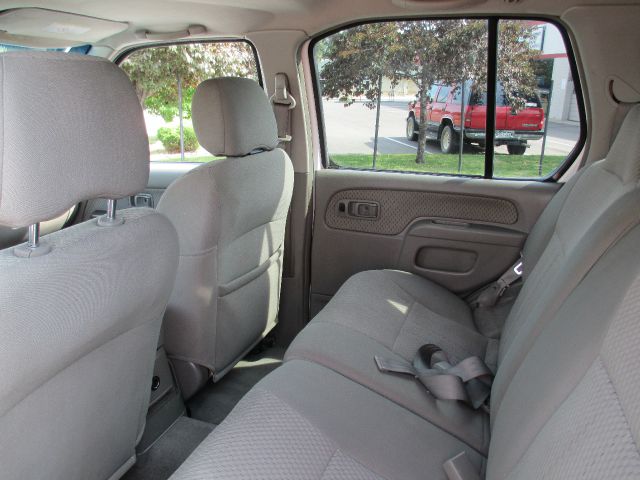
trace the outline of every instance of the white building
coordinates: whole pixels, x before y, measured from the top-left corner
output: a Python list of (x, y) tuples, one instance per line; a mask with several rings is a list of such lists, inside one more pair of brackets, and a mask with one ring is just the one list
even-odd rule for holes
[(535, 46), (541, 50), (540, 60), (549, 60), (553, 61), (551, 101), (548, 117), (552, 120), (560, 120), (579, 121), (579, 113), (575, 89), (571, 73), (570, 65), (563, 38), (560, 32), (554, 25), (544, 22), (533, 22), (539, 24), (538, 34)]

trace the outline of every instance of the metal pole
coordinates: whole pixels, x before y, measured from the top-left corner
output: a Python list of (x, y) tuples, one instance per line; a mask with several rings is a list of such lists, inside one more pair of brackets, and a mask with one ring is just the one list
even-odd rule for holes
[(113, 222), (115, 221), (116, 215), (117, 202), (116, 199), (108, 199), (107, 202), (107, 211), (106, 216), (108, 221)]
[(39, 223), (35, 223), (28, 226), (28, 239), (27, 246), (32, 249), (36, 249), (39, 245), (40, 227)]
[(184, 162), (184, 136), (183, 113), (183, 106), (182, 83), (179, 74), (177, 77), (178, 97), (179, 126), (180, 140), (180, 146), (181, 162)]
[(375, 171), (376, 165), (377, 154), (378, 146), (379, 125), (380, 119), (381, 98), (382, 94), (382, 74), (380, 74), (378, 81), (378, 92), (376, 108), (376, 118), (374, 140), (374, 147), (373, 156), (372, 167)]
[(466, 111), (465, 104), (465, 81), (462, 81), (461, 86), (461, 117), (460, 115), (461, 123), (460, 128), (459, 149), (458, 170), (458, 174), (462, 173), (461, 172), (462, 166), (462, 159), (464, 147), (464, 137), (465, 115)]
[(545, 114), (544, 123), (543, 138), (539, 163), (538, 168), (538, 177), (542, 176), (542, 172), (544, 155), (546, 144), (547, 133), (549, 120), (549, 114), (552, 95), (553, 89), (553, 80), (551, 80), (547, 102), (547, 106)]

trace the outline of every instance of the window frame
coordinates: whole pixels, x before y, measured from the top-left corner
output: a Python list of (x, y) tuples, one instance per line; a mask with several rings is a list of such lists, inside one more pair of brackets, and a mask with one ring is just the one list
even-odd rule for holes
[(212, 39), (190, 39), (175, 41), (148, 42), (132, 46), (124, 49), (117, 53), (113, 61), (118, 66), (129, 56), (135, 52), (144, 49), (150, 48), (183, 45), (203, 44), (224, 43), (229, 43), (233, 42), (242, 43), (246, 43), (250, 48), (253, 54), (257, 70), (258, 82), (263, 89), (264, 87), (264, 77), (257, 49), (251, 41), (245, 38), (239, 38), (231, 37), (229, 38), (223, 37)]
[[(182, 45), (225, 43), (235, 42), (244, 43), (248, 45), (253, 55), (257, 74), (257, 80), (261, 88), (265, 89), (264, 79), (264, 75), (260, 61), (259, 55), (256, 47), (249, 39), (233, 37), (230, 38), (223, 37), (212, 39), (191, 39), (155, 42), (146, 42), (142, 44), (138, 44), (122, 50), (114, 57), (113, 62), (118, 66), (128, 58), (132, 54), (143, 49)], [(150, 161), (151, 165), (158, 163), (170, 165), (175, 164), (201, 165), (204, 163), (198, 162), (194, 162)]]
[[(382, 172), (453, 177), (546, 182), (557, 182), (569, 169), (577, 159), (584, 148), (587, 138), (587, 120), (583, 89), (574, 48), (567, 25), (557, 18), (540, 15), (469, 15), (447, 16), (432, 15), (417, 17), (406, 16), (369, 19), (349, 22), (319, 33), (311, 38), (308, 50), (309, 62), (316, 113), (322, 169), (330, 169), (324, 114), (320, 92), (320, 80), (316, 67), (314, 54), (316, 43), (339, 32), (362, 25), (387, 22), (445, 20), (469, 19), (486, 21), (488, 30), (487, 73), (487, 104), (494, 104), (494, 109), (487, 109), (487, 126), (492, 119), (494, 128), (487, 128), (487, 138), (492, 140), (486, 144), (483, 175), (455, 174), (447, 173), (386, 170), (367, 168), (342, 167), (338, 170)], [(509, 177), (494, 177), (494, 167), (496, 96), (496, 81), (497, 74), (498, 28), (500, 20), (542, 21), (553, 25), (558, 29), (564, 44), (575, 89), (580, 122), (580, 131), (575, 145), (562, 164), (546, 176), (537, 178)]]

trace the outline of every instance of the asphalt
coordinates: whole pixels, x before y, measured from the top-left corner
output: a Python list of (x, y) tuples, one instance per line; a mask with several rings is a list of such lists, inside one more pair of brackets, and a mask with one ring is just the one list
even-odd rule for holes
[[(358, 102), (348, 107), (334, 100), (325, 100), (322, 101), (328, 153), (333, 154), (360, 153), (372, 153), (374, 148), (376, 110), (367, 108), (364, 103)], [(417, 142), (406, 140), (405, 129), (408, 107), (408, 101), (383, 101), (381, 105), (378, 147), (378, 152), (383, 154), (414, 153), (417, 149)], [(545, 155), (567, 155), (574, 147), (579, 137), (580, 130), (578, 124), (573, 122), (559, 122), (549, 121), (545, 151)], [(542, 140), (531, 142), (527, 154), (540, 155), (542, 147)], [(439, 145), (435, 142), (427, 142), (426, 153), (440, 153)], [(466, 148), (465, 153), (482, 153), (480, 148)], [(506, 146), (496, 148), (496, 153), (507, 153)]]

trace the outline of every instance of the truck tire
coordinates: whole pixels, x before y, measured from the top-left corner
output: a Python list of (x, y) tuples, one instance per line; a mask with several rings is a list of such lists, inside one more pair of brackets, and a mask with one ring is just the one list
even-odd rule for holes
[(522, 155), (526, 152), (527, 146), (528, 145), (507, 145), (507, 149), (509, 154), (512, 155)]
[(440, 134), (440, 148), (442, 153), (447, 154), (455, 153), (458, 149), (458, 140), (457, 135), (452, 126), (448, 123), (444, 125)]
[(412, 115), (407, 118), (406, 127), (406, 138), (410, 141), (414, 141), (418, 140), (419, 134), (419, 128), (416, 121), (415, 122), (415, 117)]

